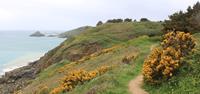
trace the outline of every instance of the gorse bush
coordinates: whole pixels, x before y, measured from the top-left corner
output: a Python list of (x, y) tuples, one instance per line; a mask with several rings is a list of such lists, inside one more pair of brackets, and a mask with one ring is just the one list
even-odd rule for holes
[(170, 49), (168, 48), (171, 47), (175, 50), (181, 53), (179, 54), (182, 56), (188, 55), (189, 52), (194, 48), (195, 44), (195, 40), (190, 33), (186, 33), (177, 31), (178, 32), (172, 32), (165, 34), (163, 42), (161, 44), (164, 50), (166, 49)]
[(181, 64), (180, 59), (181, 61), (181, 58), (189, 54), (189, 52), (191, 52), (195, 45), (195, 42), (193, 37), (189, 33), (179, 32), (171, 32), (166, 34), (165, 33), (163, 41), (161, 44), (161, 48), (155, 48), (150, 55), (145, 61), (143, 67), (143, 72), (144, 78), (146, 82), (155, 83), (159, 83), (163, 80), (169, 79), (180, 66)]
[(50, 93), (51, 94), (57, 94), (65, 92), (70, 91), (78, 85), (80, 84), (80, 85), (85, 83), (85, 82), (89, 81), (94, 78), (98, 76), (103, 74), (108, 71), (111, 67), (107, 66), (104, 66), (100, 67), (92, 71), (80, 70), (78, 70), (71, 72), (67, 75), (61, 80), (61, 83), (59, 87), (53, 89)]

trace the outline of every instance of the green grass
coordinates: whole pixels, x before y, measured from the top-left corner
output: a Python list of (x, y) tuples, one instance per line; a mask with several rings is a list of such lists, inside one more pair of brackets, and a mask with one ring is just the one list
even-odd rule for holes
[[(140, 37), (134, 40), (131, 40), (125, 43), (122, 43), (126, 46), (130, 46), (138, 47), (139, 49), (140, 54), (139, 54), (137, 59), (133, 61), (129, 64), (118, 64), (121, 66), (117, 66), (119, 67), (113, 69), (107, 73), (101, 76), (96, 78), (89, 82), (83, 85), (81, 85), (76, 88), (71, 92), (68, 93), (71, 94), (84, 94), (90, 92), (95, 92), (95, 94), (129, 94), (128, 88), (128, 84), (130, 80), (131, 80), (140, 73), (141, 73), (141, 69), (143, 64), (144, 58), (146, 58), (146, 57), (150, 51), (151, 44), (152, 45), (159, 43), (157, 42), (159, 41), (155, 42), (154, 38), (150, 38), (146, 36), (147, 37)], [(93, 63), (95, 63), (94, 61)], [(126, 47), (125, 48), (126, 50)]]

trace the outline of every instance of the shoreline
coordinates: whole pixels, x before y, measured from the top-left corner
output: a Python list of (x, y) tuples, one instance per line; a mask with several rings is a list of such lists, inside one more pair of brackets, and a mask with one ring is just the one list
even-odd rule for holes
[(14, 60), (11, 61), (6, 64), (3, 65), (1, 70), (0, 73), (0, 78), (4, 75), (5, 75), (6, 72), (9, 72), (14, 70), (28, 65), (33, 62), (38, 60), (43, 56), (44, 56), (45, 53), (31, 53), (33, 54), (29, 54), (22, 56), (19, 57)]

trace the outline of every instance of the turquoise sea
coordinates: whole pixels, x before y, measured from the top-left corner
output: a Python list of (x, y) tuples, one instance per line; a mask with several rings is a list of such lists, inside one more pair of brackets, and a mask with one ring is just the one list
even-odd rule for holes
[(18, 67), (20, 67), (26, 65), (30, 62), (38, 59), (45, 54), (45, 53), (59, 45), (59, 44), (65, 40), (65, 39), (53, 37), (29, 37), (29, 35), (33, 32), (16, 32), (12, 31), (6, 32), (0, 31), (0, 74), (4, 73), (5, 71), (9, 71)]

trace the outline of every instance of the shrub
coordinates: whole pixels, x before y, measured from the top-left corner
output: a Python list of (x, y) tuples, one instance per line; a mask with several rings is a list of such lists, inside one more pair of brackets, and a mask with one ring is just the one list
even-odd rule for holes
[(111, 19), (106, 22), (108, 23), (120, 23), (124, 21), (121, 19)]
[(165, 34), (163, 42), (161, 44), (164, 49), (164, 50), (168, 48), (168, 47), (172, 47), (177, 51), (179, 51), (181, 56), (189, 55), (187, 54), (194, 48), (195, 44), (195, 40), (190, 33), (186, 33), (177, 31), (178, 32), (172, 32)]
[(101, 21), (99, 21), (96, 26), (99, 26), (103, 24), (103, 22)]
[(132, 19), (127, 18), (123, 20), (125, 21), (123, 22), (132, 22)]
[(180, 61), (182, 57), (183, 57), (189, 54), (190, 50), (191, 52), (195, 45), (195, 42), (193, 38), (189, 33), (179, 32), (171, 32), (164, 35), (164, 39), (162, 43), (161, 44), (162, 47), (160, 48), (155, 48), (150, 55), (145, 61), (143, 67), (143, 71), (144, 79), (146, 82), (155, 83), (160, 83), (161, 81), (169, 79), (170, 77), (174, 75), (174, 72), (180, 67), (181, 63)]
[(133, 60), (135, 60), (138, 54), (137, 53), (134, 53), (130, 54), (126, 56), (122, 59), (122, 63), (128, 64)]
[(46, 85), (42, 85), (39, 87), (39, 91), (35, 92), (35, 94), (48, 94), (49, 93), (49, 89)]
[(50, 93), (51, 94), (59, 94), (63, 92), (64, 91), (64, 87), (60, 86), (58, 87), (53, 89)]
[(151, 21), (146, 18), (142, 18), (141, 17), (140, 22), (144, 22)]
[(99, 75), (101, 75), (108, 71), (111, 68), (108, 66), (104, 66), (100, 67), (92, 71), (80, 70), (76, 70), (71, 72), (67, 75), (61, 80), (61, 83), (59, 87), (53, 89), (50, 93), (51, 94), (58, 94), (64, 92), (70, 91), (78, 85), (80, 84), (84, 84), (85, 82), (89, 81), (94, 78), (98, 76)]
[(169, 16), (169, 20), (165, 20), (163, 24), (164, 28), (163, 29), (164, 32), (167, 32), (172, 30), (177, 31), (182, 31), (187, 32), (191, 31), (191, 33), (194, 33), (199, 32), (200, 28), (200, 15), (199, 17), (200, 13), (200, 4), (198, 1), (193, 7), (189, 6), (186, 12), (180, 11), (173, 14)]

